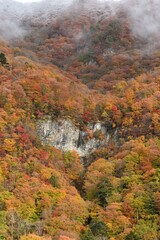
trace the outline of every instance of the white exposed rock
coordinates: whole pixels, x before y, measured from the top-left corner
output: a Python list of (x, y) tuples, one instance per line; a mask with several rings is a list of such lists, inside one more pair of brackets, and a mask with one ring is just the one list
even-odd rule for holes
[[(107, 128), (100, 122), (93, 124), (89, 124), (88, 126), (88, 130), (92, 131), (93, 136), (89, 138), (89, 134), (87, 131), (83, 131), (79, 130), (79, 128), (74, 125), (71, 120), (64, 120), (52, 121), (50, 117), (49, 119), (45, 120), (42, 120), (37, 123), (37, 132), (41, 140), (44, 144), (48, 144), (54, 146), (59, 149), (63, 151), (65, 151), (74, 150), (78, 152), (81, 157), (87, 156), (89, 154), (108, 143), (109, 139), (110, 139), (110, 135), (107, 131)], [(99, 138), (94, 136), (94, 135), (97, 131), (103, 135), (103, 139), (99, 139)]]

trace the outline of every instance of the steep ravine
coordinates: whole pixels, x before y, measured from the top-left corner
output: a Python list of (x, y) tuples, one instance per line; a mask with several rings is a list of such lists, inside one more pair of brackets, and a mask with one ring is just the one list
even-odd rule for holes
[(112, 139), (116, 137), (117, 130), (109, 129), (109, 127), (104, 123), (100, 122), (92, 123), (88, 124), (85, 130), (81, 131), (78, 127), (74, 125), (72, 121), (68, 119), (54, 120), (53, 121), (50, 117), (44, 120), (39, 120), (36, 125), (37, 132), (40, 139), (43, 143), (44, 144), (48, 144), (57, 148), (63, 151), (70, 151), (74, 150), (77, 151), (81, 158), (82, 157), (86, 157), (97, 149), (101, 147), (106, 146), (111, 138), (113, 138)]

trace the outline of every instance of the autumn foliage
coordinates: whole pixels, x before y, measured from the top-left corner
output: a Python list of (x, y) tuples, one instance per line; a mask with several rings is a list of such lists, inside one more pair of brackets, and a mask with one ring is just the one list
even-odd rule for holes
[[(134, 42), (138, 41), (131, 36), (128, 26), (121, 15), (119, 21), (116, 17), (109, 20), (103, 20), (101, 25), (82, 15), (73, 22), (69, 17), (64, 22), (60, 19), (47, 28), (48, 34), (41, 44), (36, 43), (37, 34), (29, 36), (24, 41), (15, 43), (19, 49), (0, 44), (0, 48), (4, 54), (0, 66), (0, 208), (0, 240), (49, 240), (53, 239), (62, 240), (94, 240), (98, 239), (123, 240), (158, 240), (160, 236), (159, 228), (160, 196), (159, 192), (160, 166), (160, 56), (159, 50), (146, 56), (140, 49), (134, 48)], [(113, 129), (115, 134), (105, 147), (98, 149), (84, 160), (87, 164), (83, 166), (80, 158), (76, 152), (72, 151), (64, 153), (52, 146), (42, 144), (38, 137), (35, 126), (38, 119), (44, 119), (49, 115), (53, 120), (62, 119), (71, 119), (74, 124), (82, 130), (86, 128), (88, 124), (100, 121), (104, 123), (110, 133)], [(85, 38), (75, 41), (70, 33), (63, 31), (70, 26), (78, 32), (83, 30), (84, 34), (88, 34), (90, 46)], [(57, 33), (56, 37), (52, 37), (53, 29)], [(34, 45), (28, 45), (33, 41)], [(3, 64), (4, 58), (7, 64)], [(137, 43), (141, 46), (142, 42)]]

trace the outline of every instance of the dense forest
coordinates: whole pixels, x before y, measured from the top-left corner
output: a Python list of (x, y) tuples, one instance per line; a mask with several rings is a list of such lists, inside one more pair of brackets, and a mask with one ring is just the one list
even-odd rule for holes
[[(84, 1), (80, 9), (75, 7), (73, 14), (66, 12), (60, 18), (51, 16), (49, 22), (40, 21), (35, 17), (23, 20), (23, 24), (28, 31), (27, 35), (23, 38), (10, 41), (0, 40), (0, 240), (146, 240), (160, 240), (160, 90), (160, 51), (156, 35), (152, 36), (152, 42), (148, 42), (145, 38), (133, 34), (128, 17), (121, 7), (115, 14), (108, 17), (101, 11), (85, 8)], [(104, 146), (97, 149), (83, 159), (74, 150), (64, 152), (49, 144), (44, 144), (37, 135), (36, 122), (49, 116), (55, 121), (62, 119), (69, 119), (80, 129), (85, 130), (90, 123), (102, 122), (110, 131), (114, 131), (116, 136)], [(87, 136), (90, 140), (94, 137), (103, 140), (104, 136), (101, 131), (89, 131)]]

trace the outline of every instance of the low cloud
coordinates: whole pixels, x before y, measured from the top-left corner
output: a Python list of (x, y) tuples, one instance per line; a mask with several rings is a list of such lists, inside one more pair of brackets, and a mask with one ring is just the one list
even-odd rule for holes
[(130, 26), (134, 35), (143, 39), (147, 42), (153, 45), (157, 45), (160, 38), (160, 13), (159, 15), (160, 7), (160, 1), (158, 0), (138, 0), (132, 1), (128, 0), (130, 1), (122, 1), (121, 3), (127, 14), (130, 21)]
[(106, 0), (66, 0), (62, 1), (56, 0), (43, 0), (39, 2), (30, 4), (24, 4), (10, 0), (4, 1), (0, 0), (0, 33), (1, 39), (10, 40), (17, 38), (23, 38), (27, 33), (22, 24), (21, 20), (26, 18), (30, 20), (33, 16), (38, 22), (39, 18), (46, 21), (51, 16), (56, 18), (60, 16), (62, 18), (64, 14), (68, 13), (68, 15), (75, 13), (77, 14), (80, 12), (79, 9), (82, 11), (88, 9), (100, 9), (106, 11), (106, 4), (111, 11), (109, 11), (110, 14), (114, 14), (121, 9), (127, 14), (133, 34), (138, 37), (142, 38), (151, 44), (155, 44), (158, 43), (160, 36), (160, 16), (159, 12), (160, 8), (160, 0), (122, 0), (118, 1)]
[(10, 41), (16, 39), (23, 38), (27, 33), (19, 24), (19, 23), (13, 21), (12, 23), (9, 19), (7, 20), (0, 21), (0, 31), (1, 39), (7, 41), (7, 40)]

